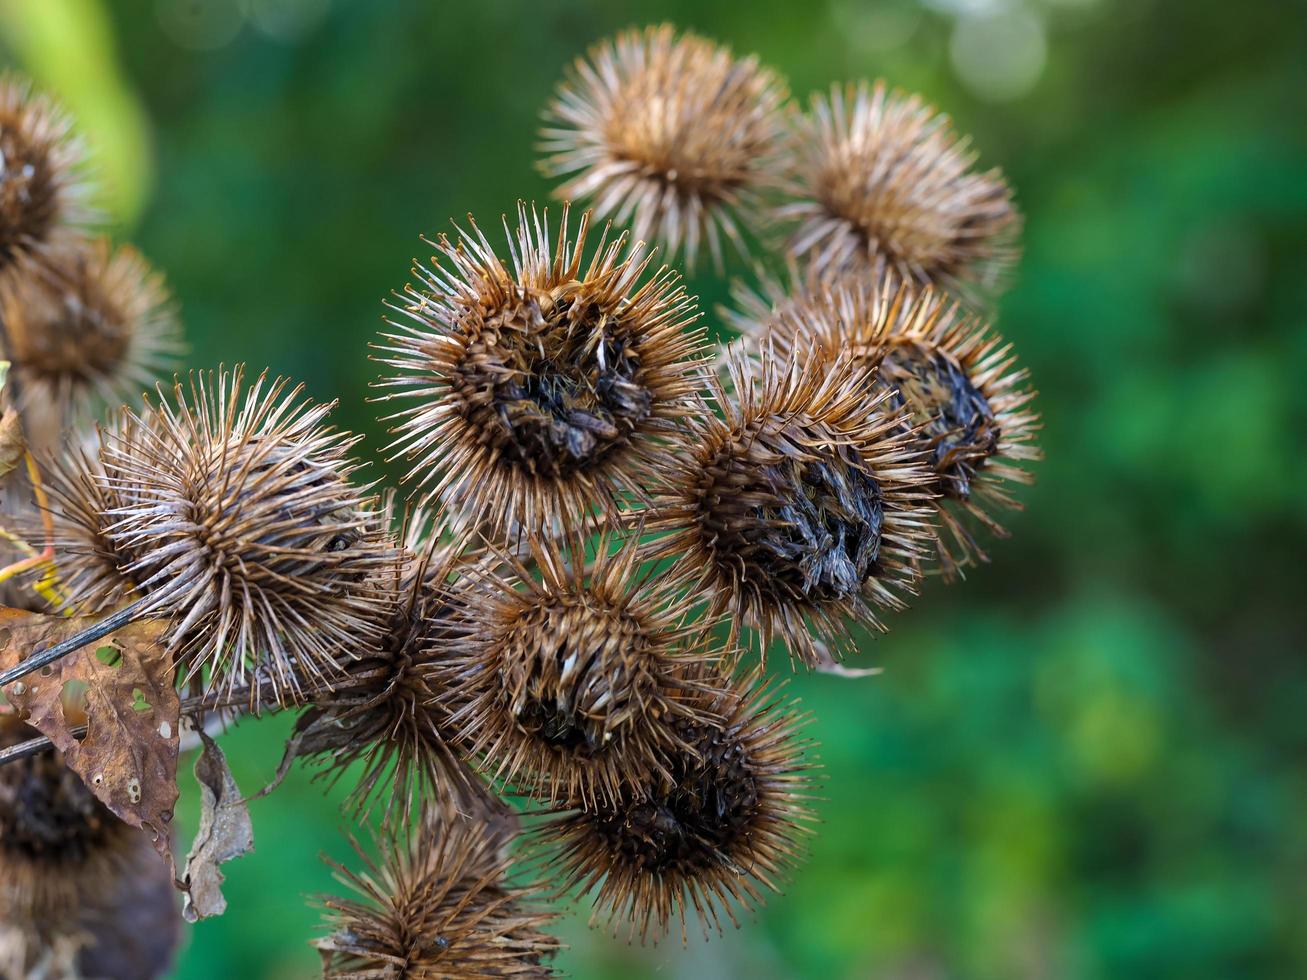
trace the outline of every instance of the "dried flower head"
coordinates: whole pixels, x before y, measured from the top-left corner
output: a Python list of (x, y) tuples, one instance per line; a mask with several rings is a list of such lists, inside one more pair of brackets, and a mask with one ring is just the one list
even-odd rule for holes
[(0, 75), (0, 269), (19, 257), (40, 250), (54, 238), (61, 225), (84, 223), (90, 216), (84, 204), (85, 188), (81, 180), (84, 164), (81, 144), (72, 136), (70, 119), (46, 96), (32, 93), (30, 85), (12, 74)]
[(760, 208), (759, 191), (777, 181), (785, 140), (782, 107), (788, 96), (784, 82), (754, 57), (740, 59), (710, 40), (664, 25), (625, 32), (592, 48), (589, 59), (578, 59), (546, 112), (546, 128), (542, 131), (543, 171), (550, 176), (573, 175), (556, 191), (559, 199), (592, 201), (598, 215), (632, 227), (634, 238), (665, 245), (669, 259), (682, 252), (690, 266), (705, 243), (720, 268), (723, 237), (745, 252), (742, 230)]
[(565, 549), (543, 540), (531, 540), (530, 566), (508, 557), (505, 572), (483, 574), (475, 601), (469, 603), (469, 629), (443, 667), (447, 687), (460, 689), (467, 702), (452, 719), (487, 770), (524, 790), (550, 799), (614, 797), (620, 786), (661, 770), (661, 751), (679, 746), (674, 720), (699, 717), (696, 672), (711, 658), (704, 634), (685, 622), (692, 602), (674, 595), (639, 571), (639, 532), (617, 550), (602, 536), (590, 562), (580, 541)]
[[(139, 499), (139, 482), (126, 474), (110, 479), (102, 458), (99, 434), (83, 444), (65, 444), (60, 454), (43, 459), (42, 466), (50, 493), (54, 544), (60, 583), (74, 611), (84, 615), (107, 613), (136, 598), (140, 582), (131, 571), (140, 554), (109, 534), (116, 512), (132, 500)], [(137, 416), (124, 412), (115, 420), (112, 436), (124, 454), (140, 455), (145, 452), (139, 427), (147, 423)], [(36, 539), (41, 529), (25, 526), (26, 537)]]
[[(1040, 417), (1030, 409), (1036, 392), (1028, 386), (1028, 372), (1017, 367), (1012, 348), (981, 319), (963, 312), (957, 303), (927, 289), (917, 297), (902, 292), (892, 304), (888, 322), (892, 325), (879, 376), (892, 392), (891, 408), (910, 411), (916, 445), (928, 453), (928, 462), (934, 472), (940, 523), (938, 556), (943, 574), (951, 576), (973, 559), (988, 560), (973, 531), (978, 524), (999, 537), (1007, 534), (991, 512), (1020, 509), (1021, 505), (1011, 494), (1012, 486), (1032, 483), (1032, 475), (1021, 466), (1042, 457), (1035, 441)], [(858, 343), (857, 338), (845, 338), (841, 344)]]
[(459, 820), (420, 827), (379, 841), (384, 852), (379, 863), (354, 845), (367, 870), (359, 874), (332, 863), (339, 879), (360, 897), (324, 901), (331, 933), (314, 944), (322, 955), (324, 977), (357, 980), (443, 980), (455, 978), (547, 977), (555, 974), (544, 962), (559, 949), (558, 941), (540, 930), (554, 915), (535, 906), (535, 891), (507, 884), (507, 862), (498, 852), (498, 843), (468, 822)]
[(790, 252), (829, 272), (875, 273), (888, 266), (907, 278), (967, 293), (995, 289), (1016, 257), (1015, 241), (1021, 221), (1000, 171), (975, 172), (976, 155), (965, 140), (956, 136), (947, 118), (915, 96), (863, 84), (832, 88), (829, 98), (814, 97), (811, 114), (800, 121), (796, 139), (798, 157), (790, 191), (795, 200), (781, 207), (778, 216), (798, 222), (790, 242)]
[[(146, 834), (117, 818), (92, 794), (80, 777), (65, 765), (59, 753), (49, 752), (26, 757), (0, 768), (0, 921), (37, 922), (48, 919), (66, 923), (76, 915), (86, 895), (114, 888), (118, 877), (132, 868), (141, 844), (150, 847)], [(0, 714), (0, 748), (9, 747), (39, 734), (12, 714)]]
[[(450, 716), (464, 695), (444, 688), (438, 671), (468, 627), (459, 567), (473, 561), (459, 539), (444, 541), (421, 509), (405, 512), (401, 530), (402, 548), (393, 567), (393, 592), (398, 598), (384, 635), (373, 650), (347, 668), (347, 677), (316, 698), (314, 706), (300, 718), (288, 748), (287, 762), (295, 755), (315, 758), (337, 777), (357, 762), (363, 766), (349, 797), (362, 816), (379, 801), (387, 815), (410, 819), (414, 803), (420, 801), (446, 817), (474, 809), (487, 791), (462, 758), (457, 730)], [(394, 496), (387, 493), (385, 525), (390, 526)]]
[[(192, 375), (189, 391), (179, 383), (140, 417), (124, 409), (114, 427), (100, 434), (96, 460), (88, 472), (77, 460), (52, 482), (63, 525), (80, 525), (78, 533), (63, 532), (64, 545), (84, 568), (103, 568), (106, 557), (96, 542), (108, 542), (110, 561), (130, 559), (121, 572), (148, 602), (147, 613), (169, 618), (169, 651), (195, 675), (207, 671), (211, 689), (231, 690), (255, 680), (248, 697), (253, 708), (265, 700), (265, 687), (276, 703), (302, 699), (306, 687), (321, 687), (379, 641), (394, 598), (383, 578), (395, 561), (390, 539), (365, 491), (349, 482), (357, 466), (346, 454), (358, 439), (323, 425), (331, 407), (301, 399), (302, 388), (262, 376), (247, 388), (241, 367)], [(70, 598), (79, 605), (103, 603), (106, 597), (78, 590)], [(103, 486), (108, 510), (84, 489)], [(91, 571), (84, 582), (104, 581)]]
[(164, 281), (132, 247), (112, 249), (107, 239), (91, 241), (74, 240), (47, 251), (40, 259), (20, 259), (0, 280), (0, 315), (5, 325), (8, 358), (13, 361), (27, 401), (36, 400), (81, 409), (95, 396), (104, 404), (113, 405), (136, 398), (181, 352), (180, 332)]
[(679, 557), (673, 573), (695, 594), (708, 597), (710, 619), (729, 618), (733, 636), (742, 626), (757, 631), (764, 656), (774, 637), (784, 640), (792, 658), (810, 666), (843, 653), (849, 619), (883, 630), (876, 609), (899, 609), (914, 586), (915, 565), (930, 537), (929, 474), (904, 427), (902, 413), (885, 410), (890, 394), (868, 399), (874, 373), (848, 356), (830, 366), (808, 349), (782, 359), (768, 348), (757, 365), (738, 351), (728, 359), (731, 395), (721, 382), (714, 385), (714, 398), (723, 416), (697, 411), (689, 446), (672, 486), (657, 499), (655, 527), (671, 531), (656, 543), (656, 557)]
[(418, 269), (423, 289), (407, 288), (407, 303), (396, 311), (414, 322), (391, 324), (402, 332), (387, 336), (381, 361), (402, 373), (381, 382), (389, 398), (407, 397), (417, 402), (396, 414), (394, 451), (411, 462), (408, 476), (459, 523), (481, 523), (498, 536), (517, 528), (526, 534), (567, 524), (598, 506), (613, 515), (622, 491), (640, 495), (650, 475), (664, 465), (665, 445), (690, 402), (704, 341), (693, 302), (666, 267), (641, 283), (650, 260), (638, 245), (624, 258), (625, 237), (608, 243), (606, 230), (588, 264), (582, 261), (590, 214), (583, 215), (573, 239), (565, 207), (556, 238), (552, 240), (547, 216), (520, 205), (515, 239), (510, 238), (511, 271), (500, 262), (474, 221), (456, 244), (443, 237), (435, 244), (448, 268)]
[(1026, 384), (1027, 372), (1017, 369), (1012, 351), (979, 317), (964, 313), (958, 303), (937, 291), (905, 283), (890, 269), (874, 281), (793, 277), (788, 287), (769, 281), (758, 294), (741, 294), (732, 322), (757, 344), (767, 343), (787, 352), (813, 346), (830, 364), (844, 357), (878, 368), (871, 396), (889, 390), (884, 409), (893, 414), (907, 413), (913, 442), (936, 477), (932, 486), (941, 527), (937, 550), (942, 572), (951, 577), (972, 560), (986, 557), (973, 531), (976, 523), (1001, 536), (1005, 533), (990, 511), (1021, 507), (1011, 494), (1011, 485), (1032, 482), (1021, 464), (1041, 457), (1034, 443), (1039, 417), (1029, 409), (1035, 394)]
[(641, 788), (628, 788), (618, 800), (587, 806), (549, 821), (538, 830), (542, 840), (553, 848), (547, 864), (567, 886), (594, 893), (595, 918), (606, 918), (616, 931), (624, 922), (630, 936), (648, 940), (665, 936), (674, 917), (680, 919), (682, 941), (686, 938), (686, 912), (691, 908), (705, 926), (721, 930), (724, 918), (737, 925), (735, 906), (757, 907), (801, 855), (803, 838), (809, 834), (811, 775), (803, 756), (808, 743), (796, 735), (800, 719), (771, 692), (737, 683), (717, 696), (711, 709), (720, 722), (679, 724), (688, 749), (668, 757), (669, 775)]

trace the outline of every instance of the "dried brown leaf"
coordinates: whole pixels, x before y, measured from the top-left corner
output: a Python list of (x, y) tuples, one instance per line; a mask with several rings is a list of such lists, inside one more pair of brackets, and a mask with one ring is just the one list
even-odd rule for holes
[(183, 916), (190, 922), (224, 913), (228, 904), (220, 888), (225, 878), (218, 865), (250, 853), (254, 847), (252, 825), (247, 806), (231, 773), (224, 755), (216, 743), (201, 729), (199, 733), (203, 747), (195, 765), (195, 774), (201, 789), (201, 813), (199, 829), (187, 858), (183, 879), (185, 886)]
[[(61, 750), (67, 765), (80, 775), (95, 795), (124, 822), (149, 832), (158, 851), (171, 865), (170, 830), (178, 794), (176, 778), (179, 747), (179, 698), (173, 685), (172, 670), (159, 641), (163, 623), (148, 621), (125, 626), (106, 638), (5, 687), (4, 694), (23, 717)], [(59, 642), (95, 623), (93, 618), (50, 616), (0, 606), (0, 668), (12, 667), (30, 654)], [(86, 734), (80, 741), (72, 731), (81, 724), (79, 706), (85, 713)]]

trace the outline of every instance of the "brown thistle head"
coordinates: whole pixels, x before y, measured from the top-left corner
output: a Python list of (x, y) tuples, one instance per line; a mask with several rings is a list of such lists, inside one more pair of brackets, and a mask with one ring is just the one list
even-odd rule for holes
[(594, 894), (595, 916), (643, 941), (666, 936), (674, 919), (680, 919), (682, 941), (686, 940), (686, 911), (692, 909), (705, 927), (722, 928), (724, 919), (736, 924), (736, 907), (756, 908), (801, 856), (803, 839), (809, 834), (811, 774), (803, 755), (809, 744), (796, 734), (801, 720), (771, 692), (736, 682), (712, 699), (711, 710), (721, 721), (678, 723), (687, 748), (667, 757), (668, 774), (641, 787), (628, 787), (617, 800), (584, 805), (543, 825), (537, 833), (552, 850), (547, 865), (567, 887)]
[(710, 659), (706, 636), (686, 623), (691, 601), (677, 596), (639, 571), (639, 534), (615, 550), (603, 536), (589, 562), (580, 541), (565, 549), (544, 540), (531, 540), (530, 568), (509, 558), (507, 572), (485, 574), (468, 609), (468, 630), (441, 669), (448, 688), (461, 690), (465, 702), (452, 720), (484, 768), (524, 791), (550, 799), (615, 797), (620, 786), (661, 770), (661, 753), (680, 744), (674, 721), (700, 717), (697, 674)]
[(573, 238), (565, 206), (555, 240), (546, 215), (520, 207), (510, 270), (500, 261), (475, 223), (454, 243), (442, 237), (436, 245), (445, 264), (418, 270), (422, 288), (407, 287), (405, 304), (395, 309), (412, 323), (391, 323), (400, 332), (386, 336), (379, 360), (400, 372), (379, 382), (388, 399), (403, 398), (413, 403), (395, 415), (393, 451), (411, 463), (407, 478), (460, 524), (479, 523), (498, 536), (517, 528), (527, 534), (564, 525), (599, 507), (614, 516), (622, 493), (639, 493), (665, 459), (665, 448), (694, 391), (704, 341), (693, 301), (666, 267), (645, 279), (650, 259), (638, 245), (623, 257), (625, 237), (608, 243), (606, 231), (588, 262), (583, 259), (590, 215), (583, 216)]
[(135, 398), (181, 353), (180, 330), (163, 280), (134, 249), (125, 246), (114, 250), (106, 239), (91, 241), (72, 239), (34, 259), (19, 260), (0, 279), (0, 316), (5, 324), (6, 354), (13, 361), (26, 400), (84, 409), (93, 398), (112, 407)]
[(900, 609), (915, 586), (915, 565), (930, 539), (930, 477), (904, 428), (902, 413), (885, 411), (888, 393), (868, 399), (874, 375), (867, 365), (847, 356), (830, 365), (808, 348), (782, 359), (766, 347), (756, 365), (738, 351), (728, 358), (729, 384), (715, 383), (713, 397), (722, 413), (696, 412), (692, 435), (671, 486), (655, 500), (655, 528), (671, 532), (657, 542), (657, 555), (677, 558), (673, 574), (694, 593), (708, 598), (710, 619), (729, 618), (732, 636), (743, 627), (757, 633), (764, 656), (774, 637), (784, 641), (793, 659), (810, 666), (844, 651), (849, 619), (883, 630), (877, 609)]
[(593, 201), (598, 215), (631, 225), (634, 238), (663, 244), (669, 258), (681, 253), (692, 267), (701, 246), (706, 246), (720, 268), (723, 238), (745, 252), (743, 232), (760, 208), (759, 192), (777, 182), (785, 141), (782, 107), (789, 96), (784, 81), (752, 57), (741, 59), (710, 40), (665, 25), (623, 33), (594, 47), (587, 58), (578, 59), (547, 109), (542, 137), (542, 169), (548, 176), (571, 176), (557, 191), (559, 199)]
[[(139, 416), (124, 409), (113, 428), (100, 433), (93, 466), (56, 475), (52, 490), (60, 505), (65, 553), (85, 566), (103, 569), (106, 557), (117, 563), (135, 593), (149, 600), (148, 613), (171, 620), (166, 636), (171, 653), (195, 675), (208, 673), (210, 690), (230, 691), (251, 682), (250, 705), (301, 700), (307, 688), (322, 687), (379, 641), (394, 599), (385, 578), (395, 559), (390, 536), (365, 490), (349, 482), (358, 465), (347, 456), (357, 439), (323, 424), (331, 407), (302, 399), (301, 388), (262, 376), (247, 387), (241, 367), (192, 375), (189, 390), (180, 383)], [(104, 488), (108, 510), (77, 488), (98, 484)], [(105, 602), (104, 595), (73, 593), (77, 604)]]
[(81, 144), (72, 136), (70, 119), (46, 96), (33, 93), (28, 82), (8, 73), (0, 77), (0, 269), (22, 256), (38, 252), (55, 239), (61, 226), (86, 222), (90, 216), (84, 205), (85, 189), (81, 179), (84, 165)]
[[(314, 706), (299, 719), (287, 756), (306, 756), (326, 766), (334, 779), (357, 762), (363, 767), (349, 797), (362, 816), (380, 801), (389, 823), (396, 816), (407, 823), (418, 800), (444, 817), (475, 809), (489, 792), (463, 759), (451, 715), (464, 696), (443, 686), (440, 669), (468, 629), (462, 569), (476, 561), (459, 539), (443, 540), (423, 510), (405, 510), (400, 533), (402, 544), (392, 574), (394, 594), (398, 597), (384, 634), (374, 649), (347, 668), (346, 678), (315, 698)], [(386, 526), (391, 525), (395, 499), (389, 491), (385, 498)]]
[(536, 890), (512, 886), (507, 880), (508, 866), (495, 838), (482, 833), (480, 827), (463, 819), (444, 822), (425, 822), (398, 835), (379, 838), (381, 860), (372, 859), (354, 845), (367, 870), (355, 873), (333, 863), (337, 878), (358, 897), (324, 900), (330, 933), (314, 943), (322, 957), (324, 977), (357, 980), (444, 980), (448, 978), (542, 977), (555, 975), (546, 962), (559, 948), (558, 941), (541, 930), (554, 916), (536, 905)]
[(1015, 242), (1021, 223), (1006, 182), (998, 170), (975, 171), (976, 153), (952, 131), (949, 121), (917, 97), (864, 83), (832, 88), (829, 98), (814, 97), (810, 114), (798, 121), (796, 161), (790, 185), (791, 202), (780, 207), (778, 217), (795, 223), (789, 246), (791, 254), (811, 262), (824, 271), (874, 275), (888, 266), (907, 278), (969, 294), (997, 289), (1018, 254)]
[(964, 313), (957, 303), (927, 289), (918, 295), (906, 292), (894, 303), (880, 377), (891, 393), (890, 406), (910, 413), (914, 442), (924, 451), (935, 478), (939, 524), (938, 557), (943, 574), (951, 577), (972, 560), (988, 560), (975, 532), (979, 526), (998, 536), (1007, 536), (992, 512), (1021, 509), (1011, 491), (1015, 485), (1029, 484), (1034, 478), (1023, 466), (1042, 457), (1035, 442), (1040, 418), (1031, 408), (1036, 393), (1028, 384), (1028, 372), (1018, 367), (1013, 350), (979, 317)]
[[(91, 792), (55, 751), (30, 756), (0, 767), (0, 921), (68, 921), (77, 914), (88, 891), (113, 889), (118, 876), (131, 868), (139, 843), (149, 844), (144, 833), (114, 816)], [(36, 736), (37, 732), (12, 714), (0, 713), (0, 748), (6, 748)]]

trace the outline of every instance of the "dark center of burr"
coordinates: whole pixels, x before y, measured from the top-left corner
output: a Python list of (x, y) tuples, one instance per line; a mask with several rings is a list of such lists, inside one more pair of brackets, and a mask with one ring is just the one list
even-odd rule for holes
[[(884, 520), (884, 496), (878, 482), (851, 450), (840, 446), (825, 433), (772, 429), (764, 429), (754, 439), (725, 446), (716, 463), (706, 468), (711, 482), (701, 499), (703, 529), (724, 568), (745, 578), (754, 589), (789, 599), (812, 601), (837, 600), (855, 595), (869, 576), (876, 575)], [(805, 443), (819, 448), (815, 457), (786, 450)]]
[(507, 643), (501, 676), (509, 709), (519, 728), (542, 744), (558, 752), (590, 757), (599, 754), (640, 712), (656, 692), (657, 681), (650, 668), (647, 639), (635, 618), (623, 611), (588, 603), (569, 605), (542, 604), (523, 613), (514, 624)]
[[(640, 353), (624, 338), (616, 317), (566, 293), (526, 297), (485, 329), (479, 341), (470, 347), (457, 386), (466, 403), (476, 408), (485, 423), (487, 441), (498, 448), (504, 459), (544, 477), (564, 477), (596, 466), (625, 441), (652, 411), (652, 394), (640, 384)], [(489, 402), (491, 412), (483, 413), (479, 407)]]
[(881, 378), (896, 391), (889, 403), (891, 410), (909, 409), (914, 425), (925, 425), (918, 432), (920, 448), (929, 450), (933, 467), (939, 478), (941, 492), (954, 499), (968, 500), (975, 474), (998, 449), (1000, 430), (989, 402), (956, 361), (943, 352), (915, 343), (902, 343), (891, 347), (882, 362)]
[(725, 733), (703, 729), (689, 739), (699, 754), (679, 753), (670, 762), (672, 781), (659, 792), (630, 801), (624, 807), (595, 815), (596, 829), (627, 862), (647, 872), (679, 872), (687, 875), (729, 863), (736, 843), (747, 834), (759, 804), (759, 789), (746, 753), (738, 740)]

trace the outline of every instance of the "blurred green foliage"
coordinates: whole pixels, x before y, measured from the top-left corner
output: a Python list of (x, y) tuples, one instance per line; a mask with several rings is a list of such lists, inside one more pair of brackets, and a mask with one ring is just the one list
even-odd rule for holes
[[(244, 360), (304, 379), (317, 397), (342, 397), (338, 421), (383, 442), (364, 398), (375, 370), (364, 357), (387, 291), (403, 285), (419, 239), (472, 210), (487, 224), (521, 197), (543, 199), (549, 188), (533, 169), (536, 116), (563, 67), (592, 41), (629, 24), (669, 19), (759, 54), (787, 74), (800, 97), (837, 79), (882, 75), (939, 103), (1012, 180), (1028, 218), (1020, 280), (1001, 305), (1000, 322), (1040, 387), (1047, 461), (992, 563), (952, 589), (936, 584), (861, 659), (887, 668), (877, 680), (798, 677), (790, 685), (814, 714), (827, 786), (811, 860), (753, 924), (712, 943), (630, 949), (568, 918), (563, 966), (577, 977), (1286, 977), (1307, 975), (1307, 698), (1303, 557), (1307, 552), (1307, 179), (1307, 15), (1296, 1), (1074, 0), (883, 2), (704, 4), (689, 0), (455, 4), (370, 0), (41, 0), (42, 15), (3, 0), (0, 19), (9, 54), (75, 105), (116, 180), (154, 181), (134, 239), (168, 272), (185, 314), (197, 366)], [(348, 853), (334, 799), (298, 770), (276, 794), (253, 805), (258, 853), (228, 867), (230, 913), (192, 930), (179, 978), (307, 977), (317, 914), (301, 899), (331, 886), (317, 852)], [(949, 63), (957, 10), (1017, 9), (1041, 30), (1046, 60), (1027, 94), (991, 105), (976, 98)], [(243, 723), (224, 744), (248, 790), (270, 777), (290, 719)], [(108, 200), (128, 233), (138, 197), (121, 187)], [(691, 278), (709, 310), (726, 295), (718, 280)], [(182, 825), (194, 827), (195, 793), (187, 792)]]

